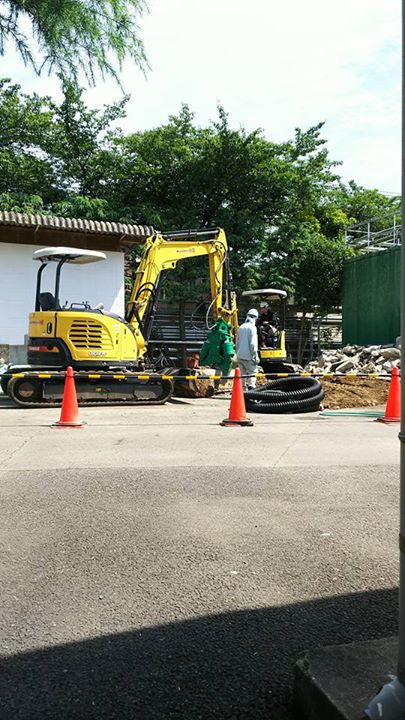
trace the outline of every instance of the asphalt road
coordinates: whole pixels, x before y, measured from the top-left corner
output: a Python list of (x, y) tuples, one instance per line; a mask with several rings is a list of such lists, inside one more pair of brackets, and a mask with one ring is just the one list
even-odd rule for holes
[[(118, 440), (106, 424), (94, 434), (56, 433), (54, 454), (50, 453), (51, 432), (43, 421), (31, 429), (25, 412), (3, 411), (0, 553), (1, 607), (0, 717), (9, 720), (135, 720), (261, 720), (290, 718), (289, 703), (293, 666), (299, 654), (310, 647), (381, 637), (396, 631), (398, 467), (391, 450), (379, 456), (379, 464), (363, 465), (373, 431), (358, 425), (359, 462), (341, 465), (343, 441), (336, 439), (336, 455), (330, 454), (331, 466), (317, 464), (317, 438), (312, 438), (312, 466), (306, 454), (302, 466), (264, 467), (266, 456), (271, 466), (273, 430), (231, 430), (217, 436), (217, 457), (223, 442), (234, 442), (235, 465), (175, 466), (177, 447), (172, 435), (173, 452), (167, 468), (154, 464), (166, 437), (163, 426), (144, 448), (144, 464), (139, 466), (139, 429), (120, 428), (126, 443), (125, 467), (119, 467)], [(67, 448), (88, 442), (92, 467), (83, 467), (85, 460), (62, 467)], [(375, 427), (374, 439), (391, 437), (394, 449), (396, 429)], [(102, 465), (110, 443), (115, 449), (115, 467)], [(302, 423), (291, 418), (291, 433), (296, 424), (302, 442)], [(204, 430), (199, 427), (193, 436), (196, 447)], [(354, 444), (355, 431), (351, 425), (347, 442)], [(136, 462), (130, 467), (130, 438)], [(191, 456), (190, 431), (183, 422)], [(100, 467), (92, 466), (99, 451)]]

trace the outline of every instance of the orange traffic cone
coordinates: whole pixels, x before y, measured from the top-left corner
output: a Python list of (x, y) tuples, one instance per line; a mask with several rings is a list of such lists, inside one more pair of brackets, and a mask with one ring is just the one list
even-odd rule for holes
[(60, 420), (53, 424), (51, 428), (65, 428), (69, 427), (74, 428), (82, 428), (87, 424), (79, 421), (77, 398), (73, 370), (70, 366), (67, 369), (63, 397)]
[(387, 423), (387, 424), (392, 423), (400, 422), (401, 418), (401, 387), (400, 374), (398, 368), (394, 367), (392, 371), (388, 397), (384, 417), (376, 419), (380, 422)]
[(220, 424), (223, 426), (233, 426), (237, 425), (242, 426), (253, 426), (253, 422), (246, 416), (246, 410), (241, 377), (241, 373), (239, 368), (236, 368), (233, 383), (233, 387), (230, 407), (228, 419), (224, 419)]

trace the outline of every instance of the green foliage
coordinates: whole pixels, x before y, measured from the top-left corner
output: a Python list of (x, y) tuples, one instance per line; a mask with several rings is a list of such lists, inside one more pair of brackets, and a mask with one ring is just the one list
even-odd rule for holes
[(338, 207), (345, 210), (346, 214), (349, 219), (350, 224), (356, 223), (376, 218), (382, 218), (386, 215), (394, 212), (398, 210), (400, 198), (396, 196), (387, 197), (374, 189), (367, 189), (357, 184), (353, 180), (346, 185), (340, 184), (339, 187), (331, 197)]
[(98, 110), (88, 109), (82, 99), (80, 90), (71, 82), (63, 82), (64, 99), (60, 106), (51, 102), (50, 107), (53, 114), (53, 122), (47, 137), (42, 139), (42, 146), (53, 160), (53, 164), (58, 177), (58, 185), (68, 193), (75, 192), (80, 195), (96, 198), (105, 191), (106, 180), (113, 160), (111, 138), (117, 136), (118, 130), (110, 132), (111, 125), (124, 116), (124, 108), (128, 99), (127, 95), (119, 102)]
[[(98, 70), (103, 77), (107, 75), (113, 76), (118, 82), (117, 65), (119, 70), (125, 58), (130, 56), (140, 67), (145, 68), (146, 62), (142, 42), (139, 37), (138, 19), (146, 8), (146, 2), (142, 0), (57, 0), (3, 0), (0, 16), (0, 55), (5, 54), (5, 45), (8, 40), (13, 41), (25, 64), (31, 65), (38, 74), (45, 68), (50, 72), (55, 71), (61, 74), (63, 78), (77, 81), (81, 72), (90, 84), (95, 84), (95, 74)], [(38, 47), (38, 57), (32, 49), (30, 35), (26, 32), (27, 20)]]
[[(329, 159), (321, 125), (296, 132), (294, 138), (284, 143), (275, 143), (265, 138), (262, 132), (231, 128), (225, 111), (219, 106), (217, 120), (206, 127), (197, 126), (187, 105), (161, 127), (125, 135), (116, 126), (125, 113), (125, 97), (118, 103), (96, 110), (87, 108), (77, 87), (71, 82), (63, 82), (64, 100), (59, 106), (46, 97), (24, 95), (17, 86), (4, 81), (0, 83), (0, 207), (5, 208), (152, 225), (161, 230), (220, 226), (225, 228), (231, 250), (231, 269), (237, 291), (272, 285), (287, 288), (306, 313), (312, 310), (326, 311), (339, 305), (343, 262), (347, 252), (343, 240), (344, 230), (350, 223), (373, 216), (379, 218), (396, 208), (398, 201), (352, 183), (345, 185), (336, 173), (337, 164)], [(206, 300), (209, 294), (204, 259), (179, 263), (177, 273), (170, 273), (165, 284), (167, 298), (179, 300)], [(137, 261), (134, 257), (128, 266), (136, 267)]]
[(323, 327), (320, 331), (320, 344), (323, 350), (327, 350), (328, 349), (333, 348), (333, 341), (335, 337), (335, 333), (331, 327)]
[(387, 216), (399, 210), (400, 198), (396, 196), (387, 197), (374, 189), (367, 189), (351, 181), (346, 185), (339, 181), (336, 186), (331, 189), (319, 209), (319, 216), (322, 232), (329, 237), (334, 237), (350, 225), (367, 221), (373, 219), (373, 230), (383, 229), (387, 227)]
[(285, 204), (284, 189), (290, 183), (291, 165), (282, 146), (266, 141), (260, 132), (247, 133), (242, 129), (236, 131), (229, 128), (227, 114), (219, 107), (219, 120), (206, 128), (195, 127), (190, 110), (185, 105), (178, 117), (170, 117), (168, 124), (152, 130), (117, 139), (116, 159), (108, 180), (109, 194), (116, 211), (122, 203), (121, 216), (137, 218), (138, 222), (151, 223), (160, 228), (224, 226), (232, 249), (232, 262), (236, 285), (240, 290), (255, 282), (259, 276), (256, 260), (266, 254), (266, 239), (269, 225), (283, 210)]
[(94, 198), (78, 195), (71, 193), (64, 200), (54, 203), (53, 208), (53, 212), (57, 215), (63, 216), (96, 220), (109, 220), (109, 215), (107, 209), (107, 201), (99, 198)]
[(55, 185), (56, 179), (54, 169), (41, 147), (44, 138), (48, 136), (52, 127), (53, 118), (48, 99), (35, 96), (28, 96), (20, 92), (20, 87), (3, 79), (0, 83), (0, 193), (13, 193), (19, 196), (23, 194), (31, 195), (41, 195), (46, 203), (55, 197)]
[(295, 300), (304, 312), (309, 312), (315, 308), (322, 312), (327, 312), (340, 306), (344, 261), (346, 257), (346, 246), (342, 239), (330, 239), (316, 233), (304, 243), (293, 264), (295, 279)]
[(41, 214), (44, 212), (43, 201), (41, 197), (37, 195), (20, 194), (9, 192), (0, 193), (0, 209), (6, 211), (11, 211), (25, 213)]
[(120, 102), (99, 110), (91, 110), (86, 107), (77, 88), (70, 82), (63, 83), (64, 99), (60, 106), (46, 97), (30, 96), (21, 93), (19, 86), (4, 80), (0, 82), (0, 193), (13, 193), (19, 196), (39, 194), (42, 198), (44, 207), (55, 213), (100, 219), (111, 216), (111, 207), (103, 196), (106, 192), (105, 179), (113, 162), (112, 135), (115, 139), (119, 132), (116, 128), (112, 134), (110, 126), (123, 116), (126, 96)]
[(330, 239), (320, 232), (320, 224), (315, 219), (313, 222), (297, 223), (292, 222), (281, 225), (271, 238), (270, 253), (265, 263), (264, 275), (268, 280), (268, 284), (284, 288), (293, 295), (298, 306), (305, 312), (316, 308), (324, 312), (340, 305), (343, 263), (348, 253), (343, 237), (339, 234)]

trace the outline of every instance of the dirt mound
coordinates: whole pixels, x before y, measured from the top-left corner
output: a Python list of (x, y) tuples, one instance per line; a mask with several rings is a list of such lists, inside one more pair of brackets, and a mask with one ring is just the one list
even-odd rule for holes
[(351, 377), (337, 377), (321, 381), (325, 391), (325, 398), (323, 404), (326, 409), (337, 409), (350, 408), (371, 407), (379, 405), (385, 405), (388, 396), (389, 384), (388, 380), (361, 378), (355, 376)]

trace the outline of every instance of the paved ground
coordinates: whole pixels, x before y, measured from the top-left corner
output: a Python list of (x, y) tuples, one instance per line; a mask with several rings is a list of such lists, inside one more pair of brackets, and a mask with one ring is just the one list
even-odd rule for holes
[(175, 403), (153, 409), (83, 409), (86, 430), (49, 430), (49, 424), (58, 417), (55, 410), (24, 411), (11, 407), (4, 398), (0, 400), (1, 589), (0, 639), (3, 656), (0, 671), (0, 717), (13, 719), (144, 720), (183, 719), (254, 720), (287, 718), (292, 665), (300, 652), (317, 645), (380, 637), (396, 631), (398, 427), (381, 425), (366, 418), (320, 418), (316, 415), (290, 417), (255, 416), (255, 428), (220, 428), (217, 423), (227, 414), (228, 401), (223, 398)]

